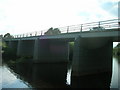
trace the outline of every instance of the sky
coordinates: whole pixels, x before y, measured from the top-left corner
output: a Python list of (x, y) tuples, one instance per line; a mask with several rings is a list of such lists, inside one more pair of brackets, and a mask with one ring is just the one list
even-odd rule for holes
[(94, 22), (103, 20), (116, 19), (118, 18), (118, 4), (119, 0), (0, 0), (0, 34), (3, 34), (10, 33), (13, 35), (25, 33), (29, 32), (45, 30), (50, 28), (51, 27), (62, 27), (66, 26), (79, 24), (83, 23)]

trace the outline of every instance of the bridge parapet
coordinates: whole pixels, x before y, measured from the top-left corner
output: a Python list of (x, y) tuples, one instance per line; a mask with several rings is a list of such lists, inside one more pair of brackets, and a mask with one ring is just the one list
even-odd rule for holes
[[(102, 21), (89, 23), (74, 25), (62, 27), (58, 27), (59, 31), (60, 29), (61, 34), (66, 33), (80, 32), (93, 31), (106, 31), (107, 30), (120, 28), (120, 23), (119, 25), (120, 19), (114, 19), (110, 20)], [(15, 35), (14, 34), (14, 38), (21, 38), (26, 37), (37, 36), (46, 35), (44, 33), (48, 30), (40, 30), (42, 31), (37, 31), (23, 34)]]

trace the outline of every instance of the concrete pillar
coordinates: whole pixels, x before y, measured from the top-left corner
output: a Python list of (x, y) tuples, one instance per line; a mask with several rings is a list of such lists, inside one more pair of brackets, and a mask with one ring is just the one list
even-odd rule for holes
[(37, 62), (38, 58), (39, 60), (39, 56), (40, 44), (40, 40), (38, 39), (36, 39), (34, 45), (34, 52), (33, 61), (36, 62)]
[(69, 52), (68, 54), (69, 49), (68, 51), (69, 47), (68, 49), (68, 43), (63, 41), (55, 40), (51, 40), (47, 39), (41, 40), (37, 39), (35, 42), (34, 51), (34, 62), (41, 62), (50, 63), (63, 62), (67, 62), (68, 60), (68, 56)]
[(49, 58), (49, 40), (43, 40), (37, 39), (35, 40), (34, 49), (34, 53), (33, 62), (37, 62), (35, 63), (40, 62), (44, 62), (48, 61), (46, 62), (50, 61)]
[[(107, 82), (109, 85), (111, 80), (112, 66), (112, 42), (108, 40), (110, 39), (104, 38), (85, 38), (77, 37), (75, 41), (74, 52), (72, 66), (72, 78), (71, 82), (73, 87), (80, 87), (84, 88), (88, 87), (105, 87), (106, 83), (107, 79), (109, 81)], [(101, 76), (104, 76), (102, 79), (101, 80), (98, 76), (101, 74)], [(104, 75), (102, 74), (105, 73), (107, 73)], [(102, 80), (103, 78), (105, 80)], [(94, 78), (97, 77), (99, 78)]]
[(17, 56), (32, 56), (33, 57), (34, 52), (33, 54), (34, 50), (34, 40), (19, 40), (18, 43), (18, 47)]
[(18, 41), (9, 41), (8, 46), (9, 50), (10, 48), (13, 54), (14, 52), (15, 56), (17, 52)]
[(20, 56), (21, 48), (22, 40), (18, 40), (18, 44), (17, 51), (17, 56)]

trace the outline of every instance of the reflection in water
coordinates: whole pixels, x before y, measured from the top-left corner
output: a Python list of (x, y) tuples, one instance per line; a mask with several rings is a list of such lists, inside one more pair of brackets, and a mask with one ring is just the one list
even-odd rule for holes
[(119, 61), (118, 64), (119, 62), (118, 71), (118, 80), (119, 78), (118, 82), (118, 86), (120, 89), (120, 59), (119, 57)]
[(118, 88), (118, 79), (119, 81), (118, 76), (118, 60), (115, 58), (113, 58), (113, 66), (112, 70), (113, 72), (112, 77), (111, 88)]
[(3, 65), (0, 69), (1, 72), (2, 70), (2, 88), (26, 88), (30, 87), (27, 83), (22, 80), (18, 79), (16, 76), (15, 74), (14, 76), (14, 74), (10, 68), (9, 68), (5, 65)]
[(14, 71), (15, 72), (19, 74), (23, 80), (27, 81), (33, 86), (31, 87), (40, 88), (47, 88), (62, 87), (67, 87), (66, 84), (66, 79), (67, 67), (67, 63), (42, 63), (43, 64), (38, 63), (34, 64), (36, 63), (32, 64), (34, 63), (28, 64), (23, 63), (21, 64), (17, 64), (16, 67), (12, 67), (12, 68)]
[(71, 74), (72, 70), (71, 63), (68, 64), (67, 72), (66, 83), (67, 85), (71, 85)]
[(0, 64), (0, 90), (2, 89), (2, 66)]
[[(70, 88), (71, 82), (71, 63), (67, 64), (68, 63), (53, 63), (55, 64), (42, 63), (32, 64), (34, 63), (27, 64), (23, 63), (25, 64), (16, 64), (16, 66), (8, 68), (8, 67), (4, 65), (1, 68), (0, 66), (0, 71), (2, 70), (3, 79), (2, 84), (3, 84), (2, 87), (5, 88), (31, 88), (29, 87), (36, 88)], [(113, 70), (112, 81), (111, 78), (108, 78), (109, 74), (109, 72), (107, 76), (107, 73), (92, 75), (91, 77), (90, 75), (88, 76), (80, 77), (80, 82), (78, 82), (79, 86), (90, 86), (91, 84), (91, 87), (95, 85), (95, 81), (96, 82), (99, 84), (103, 83), (102, 82), (106, 83), (106, 86), (110, 86), (109, 85), (111, 81), (111, 88), (116, 88), (120, 87), (118, 83), (118, 67), (120, 67), (120, 63), (119, 65), (117, 59), (113, 58)]]
[(104, 73), (99, 73), (88, 75), (81, 76), (75, 77), (72, 78), (72, 87), (85, 88), (109, 88), (111, 80), (111, 73), (109, 72), (102, 72)]

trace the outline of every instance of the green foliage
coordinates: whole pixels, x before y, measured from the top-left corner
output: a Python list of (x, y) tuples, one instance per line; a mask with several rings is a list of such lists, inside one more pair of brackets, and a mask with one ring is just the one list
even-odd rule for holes
[(16, 59), (16, 63), (28, 63), (30, 60), (31, 58), (32, 60), (32, 56), (23, 56), (21, 57), (20, 57)]
[(74, 42), (69, 42), (69, 44), (72, 48), (74, 46)]
[(33, 57), (31, 56), (21, 56), (23, 57), (18, 57), (15, 59), (11, 59), (4, 62), (11, 66), (14, 66), (16, 64), (26, 63), (30, 63), (31, 61), (29, 60)]
[(11, 36), (10, 33), (8, 33), (4, 35), (4, 38), (13, 38), (12, 34)]
[(8, 65), (14, 65), (16, 62), (14, 60), (10, 60), (6, 62)]
[(69, 42), (69, 59), (71, 62), (73, 58), (73, 54), (74, 42)]
[(6, 48), (7, 46), (5, 42), (4, 41), (0, 41), (0, 45), (2, 48)]
[(54, 33), (53, 31), (54, 35), (56, 34), (60, 34), (61, 33), (59, 29), (58, 28), (54, 28)]
[(59, 29), (58, 28), (54, 28), (52, 27), (50, 28), (49, 28), (47, 32), (43, 33), (46, 35), (53, 35), (60, 34), (61, 33)]
[(4, 49), (3, 47), (3, 52), (2, 56), (4, 60), (8, 60), (13, 59), (13, 60), (17, 57), (16, 54), (13, 49), (9, 48), (10, 47), (5, 47)]
[(113, 54), (115, 57), (120, 58), (120, 42), (113, 50)]
[(2, 47), (2, 42), (0, 40), (0, 47)]

